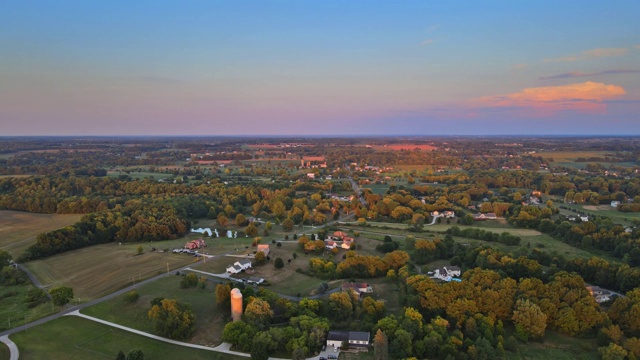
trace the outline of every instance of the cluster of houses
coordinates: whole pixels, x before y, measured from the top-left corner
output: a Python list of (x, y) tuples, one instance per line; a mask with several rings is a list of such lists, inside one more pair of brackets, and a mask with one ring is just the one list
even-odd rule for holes
[(184, 248), (189, 250), (193, 250), (200, 249), (206, 247), (206, 244), (204, 240), (202, 239), (197, 239), (189, 241), (185, 244)]
[(431, 214), (432, 217), (438, 217), (453, 218), (455, 217), (455, 213), (454, 211), (446, 210), (441, 213), (437, 211), (433, 211)]
[(497, 215), (494, 213), (477, 213), (472, 215), (475, 221), (491, 220), (495, 220), (497, 219)]
[[(328, 250), (332, 250), (339, 247), (346, 250), (349, 250), (354, 242), (354, 238), (350, 237), (345, 233), (341, 231), (336, 231), (331, 235), (327, 236), (327, 240), (325, 240), (325, 248)], [(341, 242), (340, 246), (337, 242)]]

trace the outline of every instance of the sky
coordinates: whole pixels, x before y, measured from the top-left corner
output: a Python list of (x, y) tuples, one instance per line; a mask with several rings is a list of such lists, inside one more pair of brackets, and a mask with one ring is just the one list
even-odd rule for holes
[(46, 135), (458, 135), (640, 135), (640, 1), (627, 0), (533, 1), (386, 1), (334, 0), (312, 1), (228, 0), (138, 1), (0, 0), (0, 136)]

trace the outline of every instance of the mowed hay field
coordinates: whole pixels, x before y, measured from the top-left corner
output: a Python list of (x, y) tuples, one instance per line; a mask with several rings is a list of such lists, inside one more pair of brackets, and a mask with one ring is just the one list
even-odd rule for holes
[[(75, 298), (82, 302), (97, 298), (129, 285), (134, 281), (139, 281), (167, 271), (167, 263), (170, 270), (196, 262), (198, 258), (170, 252), (151, 252), (151, 245), (144, 244), (144, 254), (136, 255), (137, 244), (118, 245), (114, 243), (93, 246), (64, 253), (47, 258), (26, 263), (27, 268), (46, 286), (66, 285), (74, 289)], [(162, 243), (152, 243), (156, 246)]]
[(0, 249), (4, 250), (10, 253), (14, 259), (20, 256), (26, 248), (35, 243), (37, 234), (46, 232), (76, 223), (84, 216), (80, 214), (39, 214), (15, 211), (0, 210)]

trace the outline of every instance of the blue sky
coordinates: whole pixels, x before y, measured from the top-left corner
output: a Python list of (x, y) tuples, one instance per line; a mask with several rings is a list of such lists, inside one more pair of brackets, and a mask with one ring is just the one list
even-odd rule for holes
[(632, 1), (450, 1), (319, 1), (20, 1), (0, 1), (0, 135), (238, 135), (489, 134), (640, 134), (640, 14), (640, 2)]

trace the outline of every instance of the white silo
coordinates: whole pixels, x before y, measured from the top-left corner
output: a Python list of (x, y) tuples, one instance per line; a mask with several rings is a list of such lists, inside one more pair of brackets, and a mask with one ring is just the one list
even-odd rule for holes
[(242, 299), (242, 295), (241, 291), (237, 288), (233, 288), (230, 293), (231, 297), (231, 310), (232, 318), (234, 322), (240, 320), (241, 320), (243, 304)]

